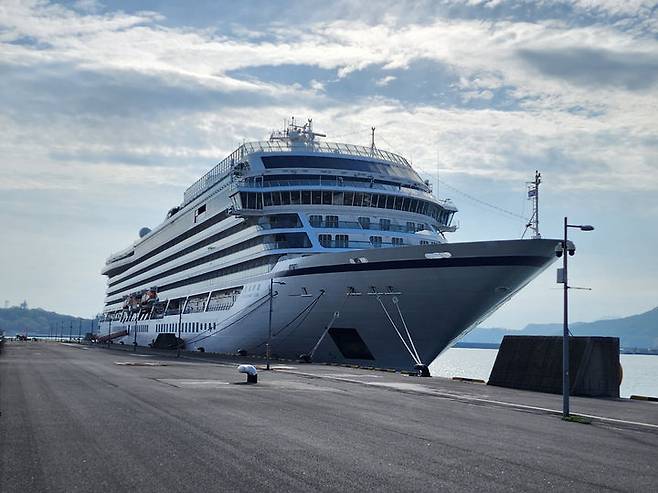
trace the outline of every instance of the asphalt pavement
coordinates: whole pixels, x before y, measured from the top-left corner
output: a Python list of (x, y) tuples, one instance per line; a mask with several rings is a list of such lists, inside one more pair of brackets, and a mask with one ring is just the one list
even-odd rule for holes
[(658, 403), (615, 400), (574, 399), (573, 408), (594, 417), (591, 425), (564, 421), (554, 412), (560, 397), (433, 378), (427, 379), (351, 368), (277, 363), (273, 372), (259, 371), (259, 384), (245, 385), (246, 376), (238, 373), (236, 362), (109, 350), (100, 347), (40, 342), (9, 342), (0, 356), (0, 492), (149, 491), (432, 491), (654, 491), (658, 480)]

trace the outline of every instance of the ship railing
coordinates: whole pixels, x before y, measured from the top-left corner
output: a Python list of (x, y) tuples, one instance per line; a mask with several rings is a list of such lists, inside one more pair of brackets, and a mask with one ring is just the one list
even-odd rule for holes
[(250, 142), (243, 144), (248, 154), (259, 152), (301, 152), (326, 153), (355, 156), (373, 158), (398, 164), (410, 168), (412, 167), (407, 160), (403, 157), (394, 153), (376, 148), (357, 145), (331, 142), (294, 142), (283, 140), (274, 140), (272, 141), (262, 141)]
[[(242, 188), (255, 188), (262, 189), (266, 188), (307, 186), (320, 187), (331, 187), (352, 188), (382, 190), (408, 194), (427, 199), (436, 199), (427, 192), (423, 190), (380, 183), (361, 182), (342, 179), (335, 176), (328, 176), (315, 179), (302, 178), (291, 180), (269, 180), (265, 182), (256, 177), (247, 177), (238, 185)], [(439, 199), (438, 202), (446, 205), (452, 202), (448, 199)]]
[(244, 145), (242, 145), (194, 183), (184, 192), (183, 206), (189, 203), (199, 196), (208, 189), (217, 183), (229, 173), (236, 165), (244, 162), (247, 156)]

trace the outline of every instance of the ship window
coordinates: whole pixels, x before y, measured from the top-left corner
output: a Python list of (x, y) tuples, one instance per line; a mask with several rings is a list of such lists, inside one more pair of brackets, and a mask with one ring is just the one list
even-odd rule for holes
[(370, 217), (358, 217), (358, 221), (362, 229), (370, 229)]
[(429, 243), (429, 241), (425, 240), (421, 240), (420, 243), (420, 245), (428, 245)]
[(290, 192), (291, 204), (296, 205), (300, 204), (300, 191), (298, 190), (294, 190)]
[(407, 231), (410, 232), (415, 232), (416, 228), (416, 226), (414, 222), (407, 222), (406, 225)]
[(389, 209), (393, 209), (394, 207), (395, 196), (390, 195), (385, 198), (387, 198), (386, 203), (386, 208)]
[(333, 215), (329, 215), (325, 217), (325, 223), (326, 227), (331, 228), (337, 228), (339, 223), (338, 222), (338, 216)]
[(311, 192), (312, 200), (312, 204), (315, 205), (321, 205), (322, 203), (322, 192), (318, 190), (314, 190)]
[(281, 194), (281, 201), (282, 205), (289, 205), (290, 203), (290, 192), (288, 191), (282, 191)]
[(380, 236), (370, 236), (369, 240), (370, 240), (371, 245), (376, 248), (381, 247), (382, 245), (382, 237)]
[(348, 248), (349, 246), (349, 235), (337, 234), (335, 237), (335, 243), (337, 248)]
[(380, 218), (380, 229), (386, 231), (390, 230), (391, 220), (382, 218), (381, 220)]
[(276, 191), (277, 192), (272, 192), (272, 203), (274, 206), (278, 206), (281, 205), (281, 199), (280, 192)]
[(397, 246), (405, 244), (403, 238), (392, 237), (392, 245)]
[(372, 194), (370, 206), (373, 207), (378, 207), (379, 194)]
[(395, 203), (394, 208), (397, 210), (401, 210), (402, 206), (402, 200), (403, 198), (399, 196), (396, 196), (395, 199)]
[(321, 227), (322, 221), (322, 216), (320, 215), (310, 215), (309, 217), (309, 221), (312, 227)]
[(256, 193), (256, 208), (258, 209), (262, 209), (263, 206), (262, 195), (261, 193)]
[(343, 192), (333, 192), (333, 204), (336, 205), (343, 205)]
[(302, 204), (306, 205), (311, 204), (311, 192), (309, 191), (303, 191), (301, 192), (302, 200)]
[(197, 217), (206, 212), (206, 206), (205, 204), (201, 206), (195, 211), (194, 218), (194, 222), (196, 222), (197, 218)]
[(353, 202), (354, 194), (355, 193), (346, 191), (345, 193), (344, 191), (344, 197), (343, 204), (346, 206), (352, 206)]
[(363, 201), (362, 206), (365, 207), (370, 207), (371, 203), (371, 195), (373, 194), (368, 193), (364, 193), (363, 196)]
[(355, 192), (354, 195), (354, 200), (353, 205), (361, 208), (363, 200), (363, 196), (364, 194), (360, 192)]
[(320, 234), (318, 237), (320, 245), (323, 247), (327, 248), (331, 247), (331, 235), (327, 234)]
[(266, 192), (264, 193), (263, 194), (263, 202), (265, 207), (268, 207), (272, 205), (272, 201), (271, 194), (270, 192)]
[(405, 196), (403, 203), (402, 209), (405, 211), (409, 211), (410, 210), (411, 200), (410, 198), (406, 197)]
[(332, 203), (332, 192), (328, 191), (330, 192), (323, 192), (322, 195), (322, 201), (324, 205), (331, 205)]

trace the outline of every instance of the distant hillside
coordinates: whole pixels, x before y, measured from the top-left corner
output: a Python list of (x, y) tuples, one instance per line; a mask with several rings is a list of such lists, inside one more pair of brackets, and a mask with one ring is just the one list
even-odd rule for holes
[(51, 329), (59, 334), (63, 327), (64, 334), (68, 335), (72, 327), (73, 334), (77, 335), (78, 333), (80, 322), (82, 322), (81, 333), (84, 334), (90, 331), (91, 323), (90, 319), (79, 318), (47, 311), (39, 308), (33, 309), (27, 309), (16, 307), (0, 309), (0, 330), (3, 330), (6, 336), (12, 336), (18, 333), (24, 334), (26, 330), (29, 335), (48, 335)]
[[(575, 336), (614, 336), (620, 338), (620, 346), (628, 348), (658, 348), (658, 307), (647, 312), (623, 318), (602, 320), (588, 323), (576, 322), (570, 323), (570, 332)], [(562, 323), (555, 324), (530, 324), (521, 330), (512, 330), (497, 328), (477, 328), (464, 337), (460, 342), (471, 343), (500, 343), (504, 335), (562, 335)]]

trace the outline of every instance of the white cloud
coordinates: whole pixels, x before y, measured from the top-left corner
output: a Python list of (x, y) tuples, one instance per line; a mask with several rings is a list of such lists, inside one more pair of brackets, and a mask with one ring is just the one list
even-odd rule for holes
[(389, 83), (397, 79), (395, 78), (397, 77), (389, 75), (382, 78), (376, 81), (376, 85), (382, 87), (389, 85)]

